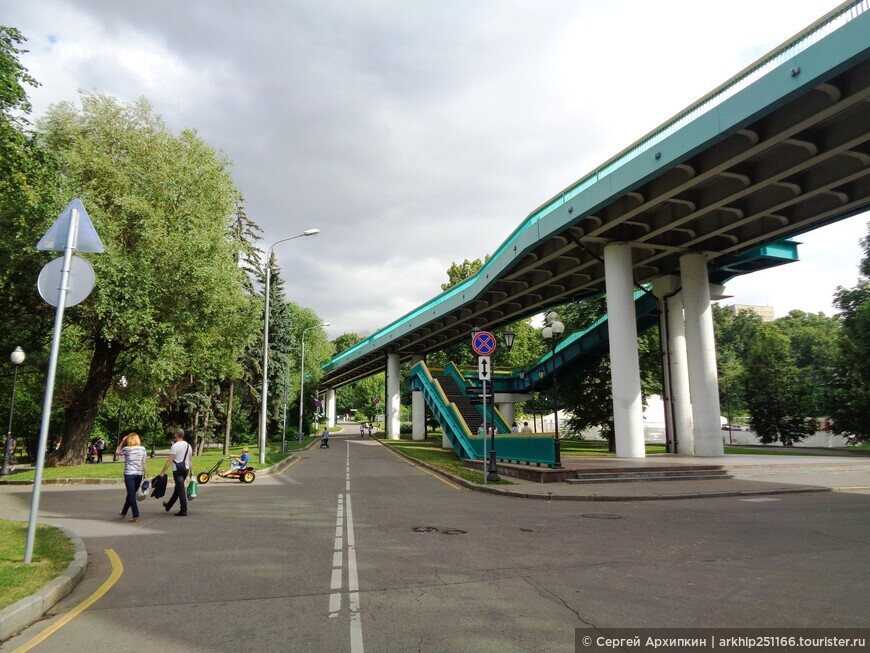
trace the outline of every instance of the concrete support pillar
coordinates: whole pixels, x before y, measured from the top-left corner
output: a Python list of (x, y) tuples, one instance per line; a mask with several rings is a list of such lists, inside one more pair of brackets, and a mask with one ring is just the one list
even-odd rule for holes
[(497, 406), (500, 413), (501, 413), (509, 427), (515, 422), (515, 404), (511, 402), (505, 402), (503, 403), (498, 403)]
[(723, 456), (724, 452), (721, 430), (715, 343), (706, 260), (703, 254), (691, 253), (680, 256), (680, 262), (685, 320), (685, 326), (695, 454), (699, 456)]
[(665, 390), (666, 423), (668, 431), (668, 440), (676, 445), (672, 452), (687, 455), (694, 455), (694, 440), (692, 430), (691, 403), (690, 399), (681, 284), (678, 276), (670, 275), (653, 279), (653, 292), (659, 300), (661, 339), (663, 351), (663, 383)]
[[(420, 441), (425, 439), (426, 432), (425, 421), (425, 401), (422, 392), (415, 390), (412, 394), (412, 438), (416, 441)], [(413, 366), (420, 362), (424, 361), (424, 356), (413, 356), (411, 360), (411, 365)]]
[(334, 388), (328, 388), (326, 391), (326, 397), (325, 412), (327, 423), (330, 428), (335, 426), (336, 422), (336, 393)]
[(400, 367), (400, 356), (396, 353), (390, 353), (387, 357), (386, 380), (386, 390), (385, 431), (388, 439), (397, 440), (400, 438), (400, 377), (399, 371)]
[(642, 402), (637, 342), (636, 318), (633, 299), (632, 255), (630, 246), (624, 243), (611, 243), (604, 248), (606, 295), (610, 349), (616, 452), (617, 457), (645, 458)]
[(682, 293), (667, 299), (667, 318), (669, 361), (670, 391), (672, 407), (673, 427), (676, 434), (677, 447), (676, 454), (694, 455), (694, 438), (690, 389)]

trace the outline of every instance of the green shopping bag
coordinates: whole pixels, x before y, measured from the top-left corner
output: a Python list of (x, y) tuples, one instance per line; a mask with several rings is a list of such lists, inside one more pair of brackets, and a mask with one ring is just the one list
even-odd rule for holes
[(187, 487), (187, 495), (189, 500), (195, 499), (198, 495), (198, 485), (196, 479), (191, 479)]

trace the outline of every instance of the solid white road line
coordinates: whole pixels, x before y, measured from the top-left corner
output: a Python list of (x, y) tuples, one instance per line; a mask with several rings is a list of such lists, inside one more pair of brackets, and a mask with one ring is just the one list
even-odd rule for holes
[(346, 503), (347, 521), (348, 567), (348, 573), (349, 605), (351, 618), (350, 625), (351, 653), (364, 653), (361, 624), (359, 590), (355, 544), (355, 537), (353, 529), (353, 521), (350, 495), (348, 495)]

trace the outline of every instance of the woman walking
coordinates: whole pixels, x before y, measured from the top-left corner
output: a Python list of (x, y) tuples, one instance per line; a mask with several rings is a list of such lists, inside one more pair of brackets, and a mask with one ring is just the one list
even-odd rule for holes
[(136, 494), (146, 473), (147, 459), (147, 453), (145, 447), (141, 446), (140, 436), (135, 433), (130, 433), (121, 440), (116, 451), (116, 456), (124, 456), (124, 478), (126, 490), (126, 499), (122, 511), (118, 514), (121, 519), (125, 518), (128, 510), (132, 510), (131, 524), (139, 521), (139, 511)]

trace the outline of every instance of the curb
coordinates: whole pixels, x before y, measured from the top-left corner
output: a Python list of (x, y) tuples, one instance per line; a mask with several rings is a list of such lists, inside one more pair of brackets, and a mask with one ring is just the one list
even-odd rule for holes
[[(43, 479), (42, 485), (124, 485), (123, 478), (113, 478), (109, 479), (97, 478), (86, 478), (82, 479), (70, 478), (59, 478), (57, 479)], [(270, 474), (282, 472), (295, 459), (296, 453), (310, 449), (317, 443), (316, 439), (304, 447), (293, 453), (285, 460), (257, 471), (257, 474), (265, 476)], [(0, 480), (0, 485), (10, 485), (33, 486), (33, 480)]]
[(83, 578), (87, 565), (87, 551), (81, 539), (71, 531), (63, 527), (55, 526), (71, 541), (75, 549), (73, 559), (64, 572), (30, 596), (22, 599), (0, 611), (0, 641), (4, 641), (19, 633), (42, 618), (44, 614), (74, 589)]
[(514, 491), (488, 486), (477, 485), (434, 466), (414, 458), (376, 439), (381, 445), (412, 464), (426, 469), (450, 480), (468, 489), (480, 492), (517, 498), (550, 501), (617, 502), (624, 501), (649, 501), (732, 497), (819, 493), (839, 491), (844, 488), (833, 488), (817, 486), (790, 488), (774, 488), (767, 490), (751, 490), (693, 491), (682, 493), (638, 495), (629, 496), (621, 495), (565, 495), (552, 493), (542, 494)]

